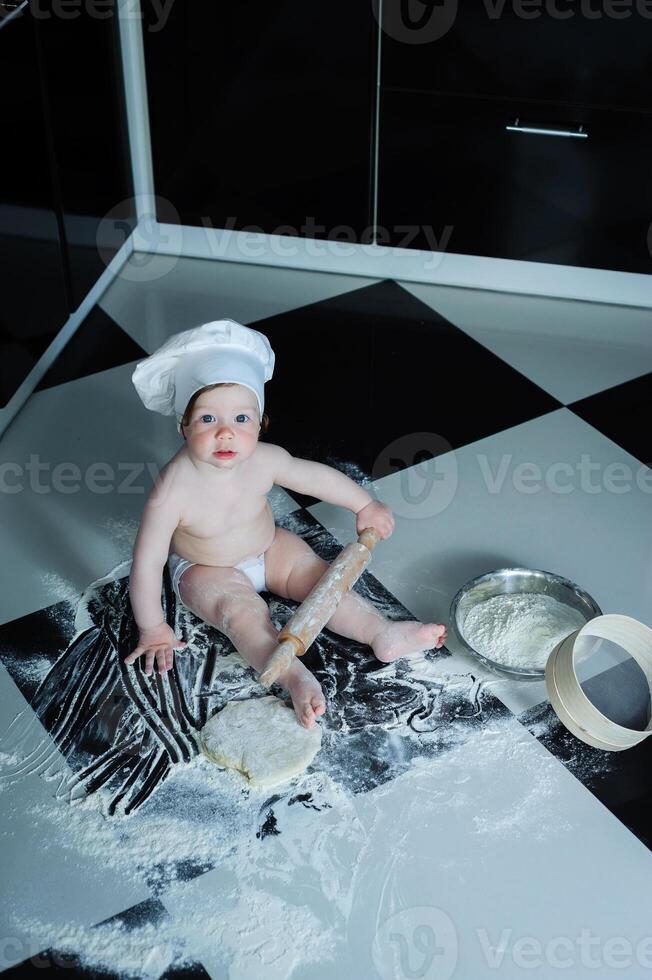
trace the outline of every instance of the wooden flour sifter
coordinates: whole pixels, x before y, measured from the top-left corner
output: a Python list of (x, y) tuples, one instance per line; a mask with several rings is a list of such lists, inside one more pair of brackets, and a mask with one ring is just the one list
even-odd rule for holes
[(375, 528), (369, 527), (359, 534), (358, 540), (345, 546), (295, 612), (278, 636), (279, 644), (269, 659), (258, 679), (262, 685), (268, 688), (292, 663), (294, 656), (303, 656), (323, 627), (330, 619), (342, 598), (354, 585), (370, 561), (371, 553), (381, 536)]

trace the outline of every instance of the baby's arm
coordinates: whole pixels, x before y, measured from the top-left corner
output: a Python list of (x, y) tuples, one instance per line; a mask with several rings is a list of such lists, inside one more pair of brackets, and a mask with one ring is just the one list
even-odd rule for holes
[(130, 578), (130, 597), (136, 623), (141, 629), (150, 628), (162, 622), (164, 618), (161, 602), (161, 586), (163, 569), (168, 556), (171, 537), (178, 524), (178, 517), (168, 501), (161, 503), (153, 502), (151, 495), (145, 506), (135, 543)]
[(180, 516), (174, 496), (164, 484), (153, 491), (146, 503), (135, 543), (129, 586), (131, 605), (140, 633), (139, 646), (125, 658), (125, 663), (131, 663), (142, 654), (146, 654), (145, 672), (151, 673), (155, 655), (159, 666), (159, 672), (172, 666), (172, 649), (183, 645), (165, 621), (161, 603), (161, 586), (163, 569), (168, 557), (170, 540), (179, 522)]
[(373, 499), (369, 493), (344, 474), (328, 465), (309, 460), (294, 457), (280, 446), (269, 447), (274, 449), (275, 483), (290, 490), (316, 497), (326, 502), (345, 507), (353, 511), (357, 516), (357, 531), (360, 532), (367, 527), (374, 526), (384, 538), (390, 535), (394, 527), (394, 521), (390, 509), (382, 503)]

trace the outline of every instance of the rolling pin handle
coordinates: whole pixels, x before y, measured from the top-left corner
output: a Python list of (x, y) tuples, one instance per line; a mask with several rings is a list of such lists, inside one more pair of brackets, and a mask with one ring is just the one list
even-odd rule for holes
[(376, 544), (381, 540), (381, 536), (377, 530), (372, 527), (367, 527), (358, 535), (358, 542), (366, 547), (370, 551), (372, 551)]
[[(352, 545), (346, 547), (336, 562), (344, 560), (345, 578), (341, 578), (342, 570), (330, 580), (332, 568), (327, 571), (278, 635), (278, 645), (257, 679), (267, 689), (290, 666), (296, 656), (303, 656), (321, 626), (315, 627), (316, 622), (322, 623), (328, 621), (332, 612), (328, 613), (329, 608), (338, 602), (346, 591), (350, 590), (352, 583), (355, 582), (370, 559), (370, 553), (381, 538), (377, 529), (368, 526), (358, 535), (358, 542), (368, 551), (366, 555)], [(327, 587), (320, 593), (320, 583), (326, 583)], [(319, 619), (319, 609), (327, 611)], [(311, 611), (307, 622), (305, 621), (308, 609)]]
[(267, 663), (263, 671), (258, 678), (259, 682), (268, 689), (286, 669), (290, 666), (294, 659), (296, 650), (295, 644), (290, 640), (285, 640), (279, 644)]
[(287, 641), (293, 645), (295, 654), (300, 657), (304, 655), (306, 651), (306, 648), (301, 638), (288, 631), (288, 623), (278, 634), (277, 640), (279, 644), (285, 643)]

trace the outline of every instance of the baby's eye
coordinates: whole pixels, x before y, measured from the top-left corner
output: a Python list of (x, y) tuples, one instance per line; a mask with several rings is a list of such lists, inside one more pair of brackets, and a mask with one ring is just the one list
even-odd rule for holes
[(200, 422), (209, 421), (213, 420), (214, 418), (215, 417), (209, 414), (203, 414), (199, 419)]
[(240, 413), (236, 418), (237, 423), (238, 422), (244, 422), (249, 421), (249, 416), (243, 413)]

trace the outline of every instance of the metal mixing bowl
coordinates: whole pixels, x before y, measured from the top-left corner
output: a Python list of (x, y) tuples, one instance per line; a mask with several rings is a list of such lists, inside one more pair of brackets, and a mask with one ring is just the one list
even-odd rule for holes
[(537, 593), (549, 595), (573, 608), (582, 614), (587, 622), (594, 617), (602, 615), (601, 609), (592, 597), (573, 582), (553, 573), (546, 571), (515, 567), (498, 569), (479, 576), (465, 584), (455, 596), (451, 604), (450, 621), (460, 642), (465, 649), (490, 669), (500, 674), (524, 680), (544, 679), (545, 669), (525, 669), (505, 666), (489, 659), (474, 649), (467, 641), (464, 634), (464, 626), (468, 612), (479, 603), (499, 595), (519, 593)]

